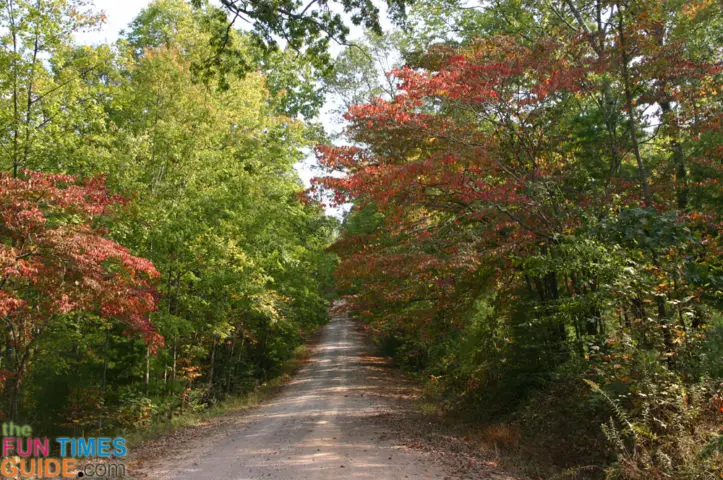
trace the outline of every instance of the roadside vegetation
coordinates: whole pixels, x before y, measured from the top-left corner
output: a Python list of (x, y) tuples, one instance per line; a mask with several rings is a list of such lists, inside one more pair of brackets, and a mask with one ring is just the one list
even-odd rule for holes
[(214, 57), (211, 38), (227, 25), (224, 12), (209, 6), (198, 10), (180, 0), (160, 0), (144, 9), (114, 45), (82, 46), (73, 43), (72, 33), (97, 25), (101, 18), (73, 0), (50, 2), (6, 2), (2, 7), (3, 38), (0, 112), (3, 122), (0, 185), (0, 311), (3, 321), (0, 373), (4, 417), (32, 425), (38, 435), (91, 435), (161, 428), (196, 417), (229, 397), (247, 394), (280, 374), (306, 334), (327, 321), (327, 299), (335, 256), (325, 251), (339, 223), (319, 206), (302, 200), (304, 187), (293, 167), (318, 138), (318, 129), (285, 108), (290, 94), (275, 92), (263, 70), (234, 73), (235, 64), (254, 63), (278, 74), (294, 68), (292, 55), (264, 55), (249, 37), (231, 30), (228, 43), (231, 54), (215, 73), (203, 68), (205, 59)]
[[(337, 59), (341, 73), (335, 86), (346, 105), (346, 141), (316, 148), (322, 164), (347, 174), (317, 180), (318, 194), (353, 206), (334, 249), (341, 258), (336, 281), (354, 315), (367, 324), (382, 349), (426, 382), (429, 411), (475, 424), (479, 440), (541, 478), (717, 479), (723, 469), (723, 342), (721, 236), (721, 106), (721, 5), (714, 2), (590, 1), (545, 2), (501, 1), (475, 6), (468, 2), (418, 2), (411, 8), (407, 28), (383, 39), (374, 35)], [(385, 79), (378, 71), (396, 57), (396, 66)]]

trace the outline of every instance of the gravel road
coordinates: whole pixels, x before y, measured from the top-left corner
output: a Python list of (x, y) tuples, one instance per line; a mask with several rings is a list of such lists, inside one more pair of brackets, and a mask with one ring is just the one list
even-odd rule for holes
[(397, 408), (406, 391), (390, 377), (388, 365), (365, 355), (366, 345), (355, 324), (345, 316), (337, 316), (324, 329), (310, 360), (277, 397), (246, 415), (241, 415), (188, 445), (178, 446), (143, 467), (143, 478), (170, 480), (282, 479), (404, 479), (447, 478), (444, 467), (422, 451), (401, 446), (376, 418)]

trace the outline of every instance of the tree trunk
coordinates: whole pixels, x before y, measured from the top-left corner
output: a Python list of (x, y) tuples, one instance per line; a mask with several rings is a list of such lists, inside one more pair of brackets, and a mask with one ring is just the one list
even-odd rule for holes
[(105, 395), (107, 383), (107, 375), (109, 356), (109, 345), (110, 329), (106, 329), (106, 332), (104, 346), (104, 358), (102, 378), (101, 387), (101, 394), (102, 398), (105, 398)]
[(209, 395), (213, 388), (214, 375), (215, 363), (215, 358), (216, 346), (217, 342), (214, 337), (212, 345), (210, 360), (210, 364), (207, 383), (208, 387)]
[(629, 60), (625, 38), (624, 15), (624, 11), (618, 2), (618, 22), (619, 44), (621, 60), (621, 70), (627, 109), (629, 118), (628, 127), (631, 143), (636, 161), (642, 193), (643, 201), (646, 206), (651, 205), (651, 197), (648, 182), (648, 178), (641, 155), (637, 135), (637, 123), (635, 119), (635, 109), (631, 83), (630, 83)]
[[(671, 132), (672, 139), (670, 148), (672, 153), (672, 158), (676, 173), (676, 195), (677, 205), (680, 210), (684, 210), (688, 207), (689, 189), (687, 179), (687, 175), (686, 160), (682, 145), (678, 137), (677, 132)], [(670, 101), (661, 101), (659, 104), (663, 114), (663, 118), (672, 114), (672, 107)]]
[(147, 347), (146, 356), (146, 364), (145, 379), (146, 391), (147, 393), (149, 388), (150, 374), (150, 347)]
[(177, 371), (177, 344), (178, 344), (177, 340), (174, 340), (173, 349), (172, 375), (171, 377), (172, 383), (172, 388), (174, 387), (176, 379)]

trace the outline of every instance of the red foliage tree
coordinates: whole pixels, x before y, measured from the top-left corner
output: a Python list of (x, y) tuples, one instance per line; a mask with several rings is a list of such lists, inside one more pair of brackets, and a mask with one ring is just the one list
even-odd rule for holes
[[(607, 148), (605, 135), (594, 133), (586, 139), (574, 136), (575, 118), (586, 118), (591, 104), (602, 103), (600, 90), (624, 99), (628, 90), (636, 92), (629, 105), (655, 104), (670, 101), (653, 87), (663, 85), (679, 101), (704, 98), (706, 90), (689, 86), (708, 83), (720, 69), (717, 64), (679, 60), (677, 67), (661, 46), (637, 35), (643, 20), (637, 19), (616, 35), (629, 43), (612, 40), (610, 51), (594, 52), (583, 33), (562, 39), (545, 39), (528, 47), (507, 36), (479, 40), (446, 57), (439, 71), (429, 72), (407, 68), (395, 71), (402, 93), (395, 98), (352, 107), (347, 114), (349, 136), (360, 146), (319, 146), (316, 152), (322, 163), (347, 175), (314, 179), (318, 186), (334, 192), (336, 203), (353, 201), (358, 209), (370, 206), (384, 215), (384, 228), (362, 236), (346, 236), (336, 245), (343, 259), (338, 271), (340, 286), (363, 285), (348, 305), (389, 327), (418, 329), (444, 312), (467, 307), (476, 294), (480, 278), (494, 272), (502, 289), (520, 272), (510, 264), (512, 258), (546, 253), (562, 236), (575, 232), (585, 215), (604, 216), (614, 202), (664, 210), (676, 209), (675, 193), (686, 180), (662, 174), (650, 180), (650, 165), (643, 165), (638, 146), (620, 132), (628, 125), (633, 137), (639, 135), (638, 112), (628, 113), (625, 102), (616, 103), (621, 126), (612, 128), (615, 141)], [(561, 288), (553, 272), (540, 278), (525, 279), (543, 302), (556, 299)], [(581, 147), (611, 150), (595, 155), (609, 159), (610, 165), (598, 165), (579, 151)], [(647, 54), (632, 68), (627, 49)], [(698, 129), (707, 120), (698, 113)]]
[[(551, 41), (531, 48), (518, 45), (513, 39), (501, 37), (478, 42), (463, 55), (449, 56), (438, 73), (419, 72), (408, 68), (394, 72), (403, 93), (391, 101), (376, 100), (370, 104), (352, 107), (347, 114), (351, 138), (367, 147), (318, 147), (319, 159), (328, 166), (349, 172), (345, 177), (316, 179), (325, 188), (334, 190), (337, 202), (354, 201), (360, 206), (369, 204), (384, 212), (386, 230), (367, 237), (345, 238), (338, 245), (344, 263), (339, 267), (340, 283), (362, 281), (363, 293), (349, 304), (361, 311), (374, 312), (377, 320), (398, 330), (408, 326), (415, 329), (433, 320), (436, 311), (451, 311), (466, 304), (458, 295), (475, 296), (475, 289), (459, 288), (462, 284), (472, 284), (480, 273), (480, 265), (494, 257), (503, 262), (510, 251), (518, 251), (551, 240), (556, 232), (575, 222), (577, 206), (589, 197), (580, 190), (565, 192), (560, 189), (572, 167), (558, 153), (565, 139), (554, 119), (563, 97), (580, 91), (583, 77), (598, 66), (571, 62), (561, 51), (578, 48)], [(389, 311), (389, 304), (407, 306)]]
[(113, 206), (121, 202), (120, 197), (108, 194), (103, 178), (94, 178), (81, 181), (69, 175), (51, 175), (26, 171), (18, 178), (0, 173), (0, 313), (5, 329), (5, 368), (0, 372), (4, 393), (8, 400), (8, 414), (12, 417), (16, 414), (19, 390), (37, 349), (37, 343), (49, 323), (73, 312), (90, 312), (103, 318), (118, 320), (126, 326), (128, 332), (142, 335), (151, 349), (157, 348), (164, 342), (147, 315), (155, 309), (154, 279), (159, 275), (150, 261), (131, 255), (127, 249), (105, 236), (107, 232), (96, 221)]

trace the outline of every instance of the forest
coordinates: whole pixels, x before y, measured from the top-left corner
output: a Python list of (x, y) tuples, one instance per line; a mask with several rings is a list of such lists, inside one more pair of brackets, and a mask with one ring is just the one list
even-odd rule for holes
[[(0, 12), (0, 418), (31, 425), (38, 434), (80, 436), (134, 432), (172, 423), (249, 392), (282, 374), (312, 332), (327, 322), (332, 302), (360, 322), (379, 350), (423, 386), (427, 414), (441, 421), (473, 423), (532, 478), (715, 480), (723, 470), (723, 205), (723, 5), (715, 0), (390, 0), (384, 5), (367, 0), (220, 0), (152, 0), (114, 41), (91, 45), (78, 41), (78, 33), (100, 28), (107, 19), (102, 10), (83, 0), (2, 0)], [(310, 186), (302, 181), (311, 157), (317, 165)]]
[[(77, 434), (147, 426), (152, 420), (201, 409), (225, 395), (241, 392), (272, 376), (300, 343), (303, 333), (326, 320), (326, 300), (335, 259), (326, 249), (339, 223), (316, 205), (300, 200), (304, 190), (293, 167), (320, 135), (313, 124), (298, 119), (287, 104), (289, 98), (258, 69), (223, 78), (225, 85), (202, 81), (194, 67), (214, 56), (211, 38), (227, 21), (220, 11), (195, 9), (181, 0), (159, 0), (142, 11), (115, 45), (75, 46), (72, 33), (102, 20), (78, 2), (61, 0), (52, 2), (10, 2), (3, 5), (2, 104), (2, 174), (0, 178), (2, 286), (0, 309), (4, 321), (2, 349), (3, 414), (54, 433)], [(232, 32), (226, 72), (245, 62), (261, 62), (261, 53), (249, 40)], [(280, 77), (295, 68), (293, 57), (280, 54), (265, 57), (268, 69)]]

